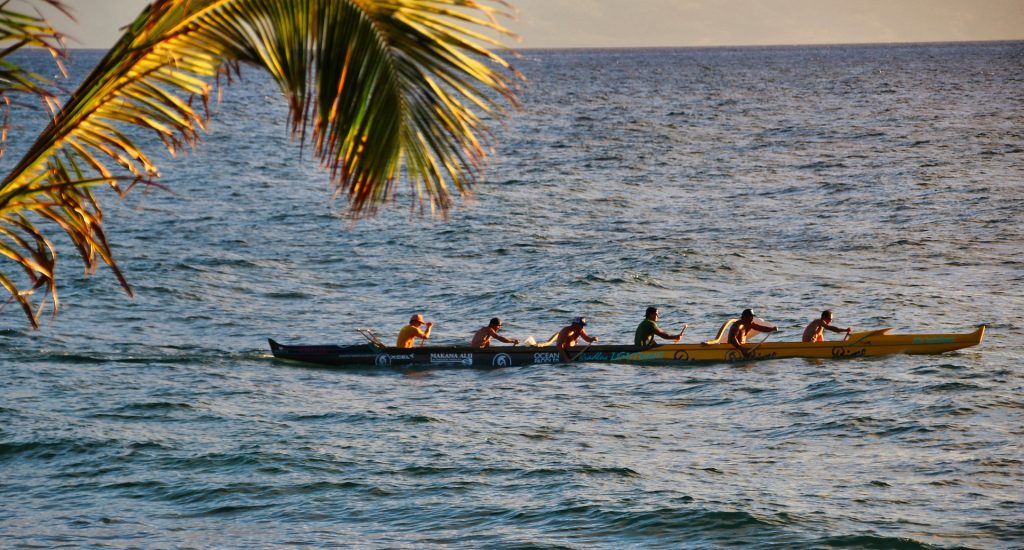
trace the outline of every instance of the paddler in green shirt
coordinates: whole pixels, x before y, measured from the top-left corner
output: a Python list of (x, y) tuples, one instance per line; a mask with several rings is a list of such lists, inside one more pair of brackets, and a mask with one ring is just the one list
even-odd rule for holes
[(647, 308), (644, 319), (638, 326), (635, 333), (635, 338), (634, 342), (636, 346), (647, 347), (655, 345), (655, 341), (654, 337), (658, 336), (665, 339), (674, 339), (674, 343), (678, 343), (682, 337), (687, 327), (686, 323), (677, 335), (673, 335), (663, 331), (658, 327), (657, 322), (660, 315), (659, 310), (652, 306)]

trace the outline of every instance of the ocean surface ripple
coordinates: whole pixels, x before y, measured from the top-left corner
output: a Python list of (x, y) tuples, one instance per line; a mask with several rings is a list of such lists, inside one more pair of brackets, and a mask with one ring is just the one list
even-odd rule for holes
[[(82, 278), (71, 248), (54, 234), (62, 255), (61, 315), (38, 331), (30, 331), (16, 308), (4, 308), (0, 345), (0, 546), (16, 548), (84, 547), (197, 548), (331, 547), (390, 548), (1019, 548), (1024, 546), (1024, 384), (1019, 351), (1024, 344), (1024, 42), (1001, 43), (700, 49), (524, 51), (517, 66), (527, 77), (520, 110), (494, 132), (495, 157), (475, 192), (444, 220), (421, 217), (406, 190), (377, 217), (351, 225), (331, 196), (327, 177), (287, 139), (285, 109), (272, 84), (251, 71), (226, 91), (204, 144), (187, 158), (161, 161), (169, 192), (147, 189), (122, 201), (103, 193), (109, 237), (137, 297), (126, 298), (109, 272)], [(337, 371), (299, 367), (271, 359), (265, 338), (288, 343), (355, 343), (356, 328), (372, 327), (390, 339), (412, 312), (433, 319), (438, 343), (461, 343), (491, 316), (500, 315), (510, 336), (546, 338), (574, 315), (587, 315), (603, 343), (629, 342), (646, 305), (660, 305), (666, 329), (689, 323), (686, 341), (703, 340), (746, 306), (784, 329), (778, 339), (798, 338), (803, 325), (827, 307), (836, 310), (836, 325), (901, 332), (965, 332), (984, 322), (990, 329), (982, 346), (944, 355), (834, 361), (787, 360), (681, 368), (586, 364), (489, 370)], [(33, 124), (14, 118), (5, 171), (30, 142)], [(73, 67), (79, 74), (97, 61), (98, 52), (77, 52)]]

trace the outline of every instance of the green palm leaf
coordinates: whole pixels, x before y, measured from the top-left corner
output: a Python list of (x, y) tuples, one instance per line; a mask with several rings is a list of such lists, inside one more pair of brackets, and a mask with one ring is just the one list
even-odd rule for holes
[(152, 182), (160, 174), (151, 159), (126, 136), (123, 127), (130, 125), (153, 131), (173, 153), (196, 144), (206, 121), (211, 78), (237, 71), (242, 63), (267, 70), (277, 82), (290, 107), (289, 128), (300, 141), (309, 144), (357, 216), (393, 197), (395, 184), (404, 179), (431, 210), (451, 206), (449, 184), (459, 192), (468, 191), (486, 155), (486, 120), (501, 116), (505, 105), (515, 103), (511, 84), (518, 75), (492, 49), (502, 44), (488, 35), (509, 35), (495, 20), (503, 1), (435, 0), (158, 0), (145, 10), (81, 85), (0, 186), (0, 252), (20, 266), (28, 278), (22, 287), (4, 275), (0, 281), (36, 323), (43, 301), (33, 307), (27, 297), (41, 288), (57, 308), (54, 249), (26, 214), (55, 223), (72, 238), (89, 272), (102, 262), (110, 266), (129, 294), (131, 290), (117, 268), (102, 229), (102, 212), (91, 188), (103, 182), (125, 193), (136, 182)]

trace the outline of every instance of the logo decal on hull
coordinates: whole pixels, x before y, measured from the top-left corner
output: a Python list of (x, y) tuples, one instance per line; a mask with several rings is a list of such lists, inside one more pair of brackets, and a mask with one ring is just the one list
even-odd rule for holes
[(384, 353), (376, 356), (375, 361), (376, 366), (381, 367), (388, 367), (392, 366), (395, 360), (410, 362), (414, 360), (414, 354), (407, 354), (391, 355)]
[(560, 354), (556, 352), (544, 352), (542, 353), (535, 353), (533, 361), (536, 364), (541, 364), (558, 363), (562, 361)]
[(843, 347), (834, 347), (831, 352), (833, 357), (837, 358), (844, 357), (859, 357), (866, 356), (867, 348), (862, 348), (858, 350)]
[(473, 362), (471, 353), (430, 353), (430, 363), (435, 364), (448, 364), (453, 363), (462, 364), (466, 366), (471, 366)]
[(492, 360), (492, 366), (497, 367), (502, 367), (513, 366), (512, 358), (508, 354), (504, 353), (497, 353)]

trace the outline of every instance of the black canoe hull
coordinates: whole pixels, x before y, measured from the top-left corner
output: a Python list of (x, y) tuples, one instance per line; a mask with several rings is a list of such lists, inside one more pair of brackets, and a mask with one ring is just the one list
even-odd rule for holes
[[(504, 347), (483, 349), (460, 346), (437, 346), (412, 348), (378, 347), (370, 343), (348, 346), (326, 345), (283, 345), (269, 338), (272, 353), (275, 358), (326, 366), (348, 368), (365, 368), (369, 367), (386, 368), (426, 367), (437, 368), (493, 368), (565, 363), (555, 347)], [(635, 346), (606, 346), (577, 347), (569, 357), (582, 353), (579, 359), (591, 362), (617, 362), (615, 358), (629, 356), (645, 349)]]

